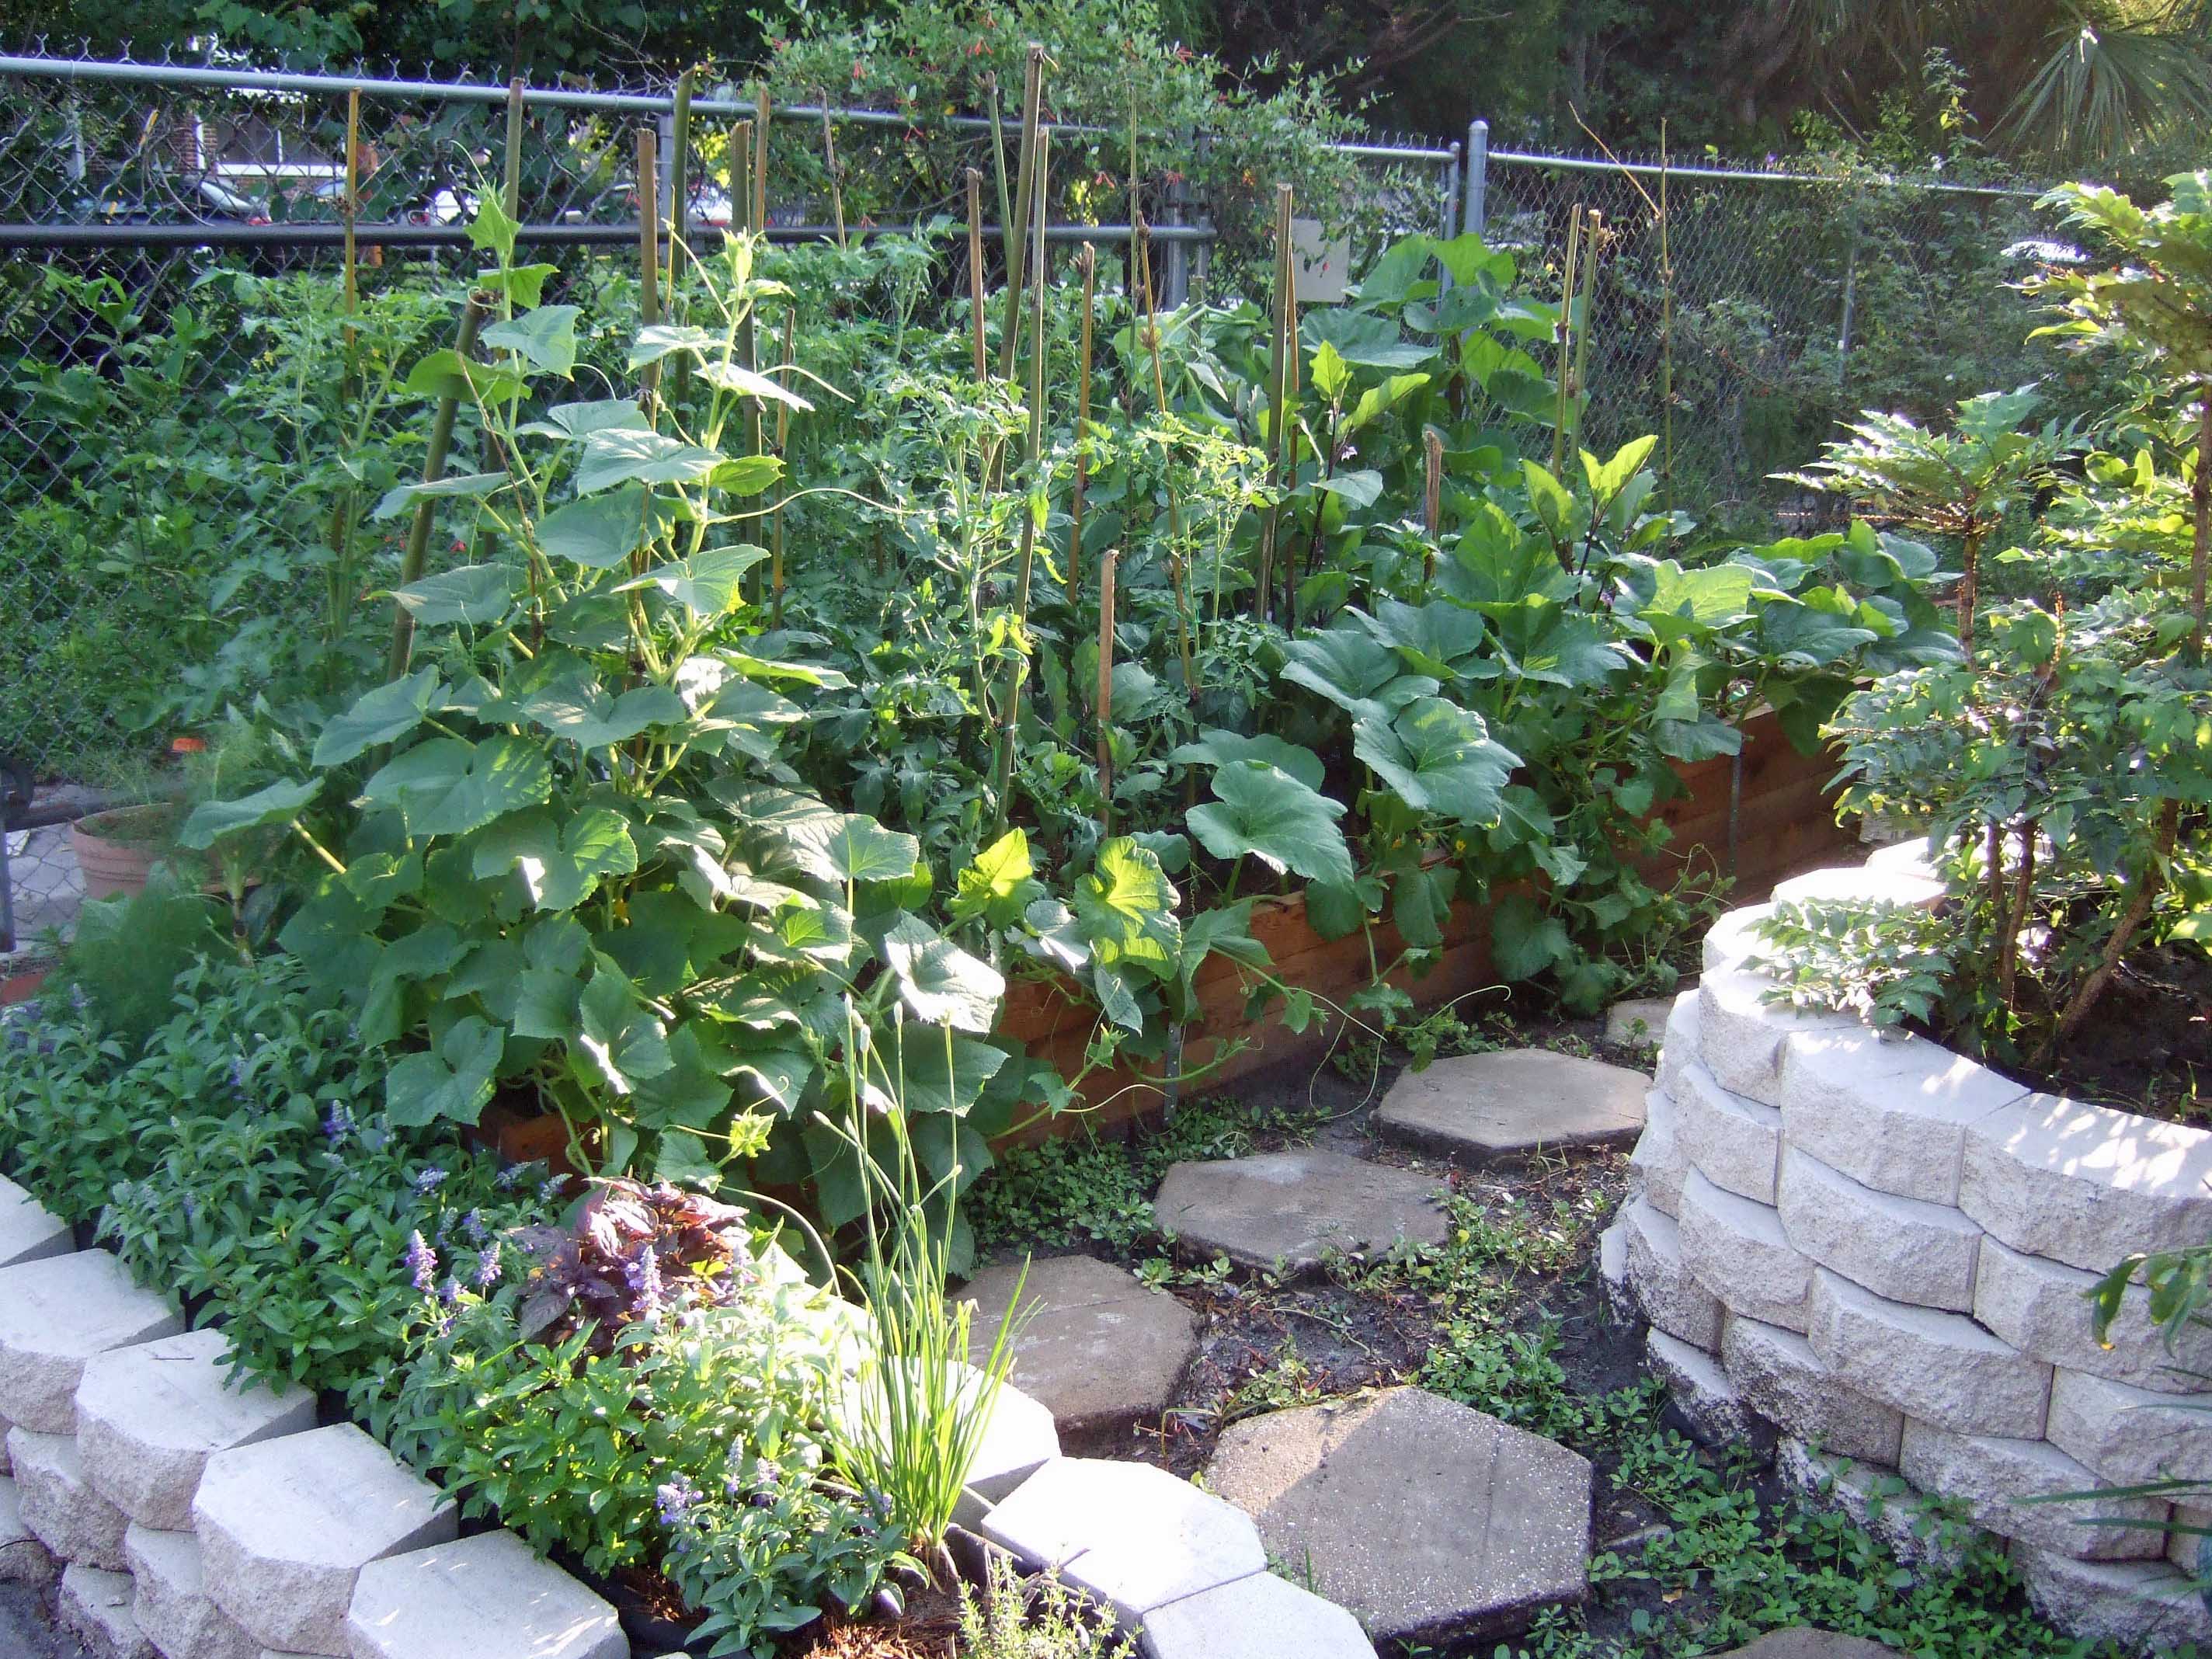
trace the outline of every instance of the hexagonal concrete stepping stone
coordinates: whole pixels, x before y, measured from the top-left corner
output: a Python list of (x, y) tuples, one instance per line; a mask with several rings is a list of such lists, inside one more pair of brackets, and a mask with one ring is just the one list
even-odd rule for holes
[(1139, 1627), (1154, 1610), (1261, 1572), (1267, 1566), (1266, 1553), (1252, 1520), (1227, 1503), (1152, 1465), (1064, 1457), (1043, 1466), (984, 1519), (981, 1534), (1034, 1568), (1049, 1570), (1105, 1607), (1127, 1628)]
[(265, 1646), (286, 1652), (346, 1656), (345, 1620), (360, 1570), (372, 1560), (452, 1540), (457, 1529), (454, 1507), (433, 1486), (407, 1469), (357, 1427), (342, 1425), (226, 1449), (210, 1456), (192, 1510), (207, 1590), (218, 1605)]
[(1717, 1659), (1895, 1659), (1895, 1650), (1869, 1639), (1803, 1626), (1768, 1633)]
[(1010, 1381), (1048, 1408), (1060, 1433), (1071, 1445), (1097, 1445), (1122, 1437), (1131, 1426), (1160, 1418), (1198, 1346), (1199, 1316), (1166, 1291), (1151, 1289), (1127, 1270), (1089, 1257), (1068, 1256), (1029, 1262), (1000, 1264), (977, 1273), (963, 1292), (977, 1308), (971, 1328), (971, 1361), (986, 1358), (1019, 1285), (1021, 1291)]
[(1651, 1079), (1641, 1071), (1540, 1049), (1521, 1049), (1449, 1058), (1400, 1075), (1373, 1114), (1376, 1133), (1388, 1139), (1473, 1164), (1560, 1150), (1632, 1146), (1645, 1124), (1644, 1097)]
[(1591, 1465), (1572, 1450), (1417, 1388), (1400, 1387), (1350, 1401), (1272, 1413), (1235, 1425), (1223, 1435), (1206, 1474), (1212, 1488), (1255, 1517), (1270, 1554), (1355, 1615), (1374, 1639), (1418, 1642), (1455, 1637), (1504, 1635), (1524, 1630), (1543, 1607), (1580, 1601), (1586, 1595)]
[(137, 1624), (133, 1610), (134, 1588), (129, 1574), (71, 1563), (63, 1572), (58, 1612), (59, 1626), (82, 1644), (90, 1659), (161, 1659)]
[(233, 1387), (222, 1358), (229, 1346), (219, 1332), (206, 1328), (106, 1352), (89, 1360), (76, 1394), (78, 1450), (94, 1487), (141, 1527), (170, 1531), (190, 1528), (191, 1501), (209, 1455), (225, 1448), (313, 1428), (316, 1404), (311, 1393), (294, 1387), (276, 1393), (258, 1383)]
[(74, 1437), (39, 1435), (19, 1426), (9, 1431), (9, 1438), (22, 1522), (56, 1559), (113, 1571), (124, 1569), (123, 1538), (127, 1517), (94, 1490), (86, 1478)]
[(1334, 1152), (1309, 1150), (1274, 1153), (1225, 1161), (1176, 1164), (1170, 1171), (1154, 1200), (1155, 1218), (1186, 1255), (1205, 1258), (1220, 1255), (1245, 1267), (1302, 1272), (1319, 1267), (1329, 1253), (1379, 1252), (1401, 1242), (1428, 1247), (1442, 1243), (1447, 1234), (1443, 1186), (1434, 1177)]
[(134, 1524), (126, 1530), (124, 1552), (134, 1588), (133, 1612), (139, 1626), (160, 1652), (174, 1659), (256, 1659), (263, 1650), (259, 1644), (216, 1606), (205, 1590), (199, 1540), (191, 1531), (157, 1530)]
[(1144, 1659), (1374, 1659), (1374, 1650), (1355, 1619), (1345, 1610), (1272, 1574), (1261, 1573), (1165, 1605), (1147, 1616), (1138, 1644)]
[(51, 1214), (19, 1185), (0, 1176), (0, 1267), (72, 1252), (72, 1233), (69, 1225)]
[(629, 1659), (629, 1647), (613, 1608), (574, 1578), (544, 1561), (512, 1533), (501, 1530), (373, 1562), (362, 1568), (346, 1623), (351, 1659)]
[(116, 1257), (102, 1249), (33, 1260), (0, 1269), (0, 1419), (42, 1434), (69, 1435), (75, 1430), (74, 1395), (88, 1358), (108, 1349), (144, 1342), (182, 1330), (183, 1320), (165, 1298), (136, 1285)]

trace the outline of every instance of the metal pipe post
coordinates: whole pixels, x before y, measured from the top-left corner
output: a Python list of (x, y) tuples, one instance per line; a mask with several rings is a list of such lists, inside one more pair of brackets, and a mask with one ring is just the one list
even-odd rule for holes
[(1469, 125), (1467, 149), (1467, 184), (1463, 204), (1463, 231), (1480, 236), (1486, 231), (1486, 194), (1489, 127), (1486, 120), (1476, 119)]

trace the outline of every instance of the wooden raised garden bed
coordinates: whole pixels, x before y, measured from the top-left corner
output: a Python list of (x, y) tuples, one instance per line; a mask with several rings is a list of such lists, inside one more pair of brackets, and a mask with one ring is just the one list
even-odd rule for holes
[[(1675, 839), (1645, 873), (1661, 878), (1698, 856), (1735, 878), (1735, 898), (1756, 902), (1778, 879), (1824, 862), (1856, 842), (1835, 819), (1830, 783), (1840, 764), (1829, 750), (1803, 755), (1787, 740), (1777, 716), (1768, 712), (1745, 722), (1740, 795), (1730, 810), (1734, 762), (1727, 757), (1676, 767), (1689, 792), (1658, 810)], [(1338, 1021), (1320, 1021), (1303, 1033), (1292, 1033), (1273, 1015), (1247, 1020), (1245, 981), (1234, 963), (1216, 958), (1197, 975), (1204, 1017), (1185, 1031), (1182, 1073), (1198, 1071), (1241, 1039), (1245, 1046), (1193, 1086), (1208, 1091), (1281, 1064), (1318, 1061), (1336, 1036)], [(1370, 981), (1370, 940), (1360, 933), (1326, 941), (1307, 924), (1304, 896), (1261, 899), (1254, 908), (1251, 933), (1268, 949), (1276, 976), (1340, 1005)], [(999, 1029), (1069, 1076), (1079, 1071), (1098, 1017), (1094, 1006), (1071, 998), (1054, 980), (1022, 980), (1011, 985)], [(1455, 903), (1445, 927), (1443, 959), (1423, 978), (1392, 975), (1423, 1007), (1433, 1007), (1496, 981), (1490, 955), (1488, 906)], [(1024, 1137), (1117, 1126), (1161, 1109), (1161, 1086), (1127, 1069), (1086, 1079), (1080, 1091), (1091, 1110), (1063, 1115)], [(1395, 927), (1383, 921), (1375, 927), (1373, 960), (1393, 961), (1403, 947)]]

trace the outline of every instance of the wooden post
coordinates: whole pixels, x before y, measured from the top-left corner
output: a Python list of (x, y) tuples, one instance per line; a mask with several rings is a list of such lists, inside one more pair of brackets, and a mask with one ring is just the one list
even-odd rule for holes
[[(775, 627), (782, 626), (785, 583), (785, 538), (784, 509), (781, 496), (771, 518), (771, 571), (773, 618)], [(788, 440), (790, 405), (779, 400), (775, 417), (775, 453), (780, 459), (786, 457)], [(787, 308), (782, 333), (781, 362), (787, 369), (794, 362), (795, 308)]]
[(1008, 225), (1008, 259), (1005, 331), (1001, 345), (1000, 371), (1001, 379), (1013, 379), (1020, 334), (1022, 290), (1027, 261), (1025, 245), (1034, 197), (1042, 195), (1037, 183), (1036, 159), (1038, 148), (1043, 47), (1034, 41), (1029, 48), (1025, 71), (1020, 162), (1012, 224)]

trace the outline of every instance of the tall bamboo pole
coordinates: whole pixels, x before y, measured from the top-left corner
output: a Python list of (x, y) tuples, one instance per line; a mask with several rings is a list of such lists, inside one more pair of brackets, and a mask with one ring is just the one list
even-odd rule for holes
[[(785, 583), (785, 511), (780, 497), (771, 519), (771, 575), (773, 595), (773, 618), (775, 627), (782, 626)], [(785, 313), (781, 361), (787, 371), (794, 362), (795, 307), (787, 307)], [(789, 404), (778, 401), (775, 420), (775, 453), (780, 460), (787, 456), (789, 429)]]
[[(1286, 452), (1287, 400), (1290, 380), (1289, 359), (1295, 332), (1291, 243), (1292, 186), (1285, 183), (1277, 186), (1275, 299), (1271, 335), (1270, 480), (1279, 472), (1280, 457)], [(1272, 501), (1263, 515), (1255, 572), (1255, 616), (1264, 622), (1272, 615), (1274, 555), (1279, 524), (1280, 502)]]
[(343, 201), (344, 236), (343, 256), (343, 310), (348, 320), (344, 334), (349, 379), (357, 373), (357, 330), (354, 322), (359, 308), (357, 229), (359, 206), (360, 112), (361, 98), (359, 88), (349, 89), (346, 128), (344, 192)]
[[(669, 308), (672, 316), (681, 319), (680, 280), (690, 257), (688, 204), (690, 196), (689, 164), (692, 101), (696, 70), (687, 67), (678, 76), (673, 95), (671, 136), (670, 193), (667, 213), (670, 229), (667, 280)], [(672, 395), (680, 407), (687, 392), (690, 369), (689, 355), (678, 353), (674, 362)]]
[(973, 167), (966, 170), (966, 193), (969, 234), (969, 272), (975, 378), (980, 386), (990, 378), (986, 336), (981, 199), (981, 174)]
[(1010, 812), (1015, 746), (1027, 660), (1027, 636), (1039, 502), (1045, 492), (1046, 482), (1042, 464), (1047, 352), (1044, 295), (1046, 249), (1042, 219), (1048, 166), (1048, 133), (1034, 131), (1035, 146), (1028, 173), (1039, 222), (1029, 240), (1034, 264), (1030, 284), (1031, 347), (1029, 420), (1025, 441), (1026, 470), (1015, 590), (1016, 650), (1009, 663), (1001, 708), (1001, 723), (997, 763), (996, 827), (1003, 831)]
[(1583, 228), (1583, 207), (1577, 203), (1571, 216), (1562, 274), (1560, 316), (1554, 331), (1557, 343), (1557, 401), (1551, 470), (1555, 477), (1560, 475), (1565, 461), (1565, 448), (1570, 398), (1572, 339), (1574, 335), (1577, 267)]
[[(642, 324), (649, 327), (660, 322), (659, 190), (657, 167), (657, 135), (651, 126), (640, 126), (635, 131), (637, 184), (640, 206), (639, 248), (641, 284), (640, 314)], [(658, 395), (659, 362), (647, 362), (641, 374), (641, 401), (652, 418)]]
[(1101, 822), (1102, 838), (1111, 836), (1114, 766), (1110, 743), (1115, 617), (1115, 574), (1119, 550), (1109, 547), (1102, 555), (1100, 571), (1100, 617), (1097, 640), (1097, 719), (1096, 750), (1102, 795)]
[(1066, 580), (1067, 601), (1072, 610), (1079, 605), (1080, 594), (1083, 524), (1088, 469), (1086, 428), (1090, 422), (1092, 374), (1096, 250), (1091, 242), (1084, 242), (1078, 259), (1082, 278), (1082, 311), (1080, 325), (1077, 386), (1078, 402), (1075, 431), (1077, 446), (1070, 504), (1070, 535)]
[(1037, 182), (1043, 47), (1034, 41), (1028, 49), (1025, 68), (1021, 142), (1022, 147), (1012, 225), (1009, 228), (1005, 333), (1001, 344), (1000, 374), (1001, 379), (1013, 379), (1019, 342), (1023, 286), (1026, 273), (1025, 241), (1029, 233), (1033, 196), (1042, 196)]

